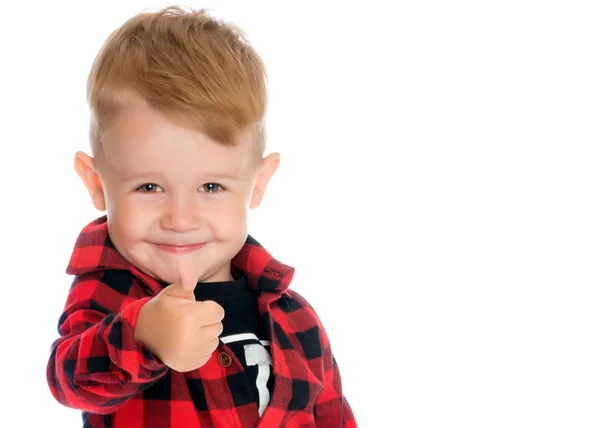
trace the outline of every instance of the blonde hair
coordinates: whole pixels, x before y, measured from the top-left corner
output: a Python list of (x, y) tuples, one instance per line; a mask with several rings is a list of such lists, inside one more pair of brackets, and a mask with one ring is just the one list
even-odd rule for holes
[(213, 17), (205, 10), (187, 10), (177, 6), (170, 6), (155, 12), (143, 12), (131, 18), (109, 36), (95, 59), (88, 77), (87, 100), (90, 107), (90, 140), (93, 156), (102, 156), (103, 149), (102, 138), (105, 129), (119, 112), (128, 105), (128, 94), (138, 95), (152, 107), (176, 121), (195, 130), (202, 131), (217, 142), (227, 146), (235, 145), (237, 134), (251, 128), (259, 157), (263, 155), (265, 144), (264, 120), (267, 103), (267, 78), (264, 64), (242, 31), (236, 26)]

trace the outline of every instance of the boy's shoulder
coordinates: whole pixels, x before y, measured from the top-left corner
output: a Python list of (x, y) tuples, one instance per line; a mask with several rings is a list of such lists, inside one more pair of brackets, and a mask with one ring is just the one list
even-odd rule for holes
[(77, 238), (66, 270), (68, 275), (82, 275), (101, 270), (129, 270), (131, 266), (118, 252), (110, 240), (108, 233), (107, 220), (106, 216), (102, 216), (90, 222), (82, 229)]
[(105, 215), (90, 222), (82, 229), (77, 237), (66, 271), (66, 274), (76, 276), (71, 287), (78, 286), (85, 289), (89, 292), (96, 289), (103, 290), (99, 285), (105, 286), (119, 293), (120, 297), (137, 298), (158, 294), (165, 286), (161, 282), (139, 270), (120, 254), (112, 242), (108, 232), (107, 216)]
[(285, 293), (282, 294), (281, 299), (277, 300), (277, 304), (280, 309), (284, 312), (289, 314), (293, 314), (299, 311), (310, 311), (315, 312), (312, 306), (305, 297), (301, 294), (296, 289), (288, 288)]

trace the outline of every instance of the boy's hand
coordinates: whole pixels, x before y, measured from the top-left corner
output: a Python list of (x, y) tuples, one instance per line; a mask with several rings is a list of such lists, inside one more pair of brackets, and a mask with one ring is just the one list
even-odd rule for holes
[(208, 361), (219, 342), (219, 336), (222, 332), (223, 327), (221, 322), (224, 316), (223, 307), (212, 301), (199, 302), (195, 300), (194, 291), (197, 281), (197, 275), (194, 267), (189, 261), (180, 261), (178, 265), (179, 279), (176, 283), (170, 285), (141, 307), (134, 333), (135, 339), (143, 343), (159, 358), (168, 366), (176, 371), (183, 372), (194, 370), (202, 366)]

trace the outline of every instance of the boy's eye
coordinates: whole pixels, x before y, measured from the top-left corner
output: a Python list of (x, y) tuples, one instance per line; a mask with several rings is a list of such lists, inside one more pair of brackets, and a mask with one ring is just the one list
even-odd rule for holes
[(159, 191), (160, 187), (158, 185), (151, 183), (147, 183), (138, 187), (137, 190), (138, 190), (144, 193), (153, 193)]
[(212, 193), (216, 192), (223, 189), (224, 188), (220, 185), (216, 183), (207, 183), (203, 185), (202, 188), (205, 192)]

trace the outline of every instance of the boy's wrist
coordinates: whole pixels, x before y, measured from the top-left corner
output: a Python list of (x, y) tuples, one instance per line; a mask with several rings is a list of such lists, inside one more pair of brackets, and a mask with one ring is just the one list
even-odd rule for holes
[(148, 326), (152, 324), (148, 321), (152, 318), (152, 305), (147, 304), (151, 302), (150, 300), (142, 305), (139, 311), (134, 327), (134, 339), (149, 348), (148, 343)]

